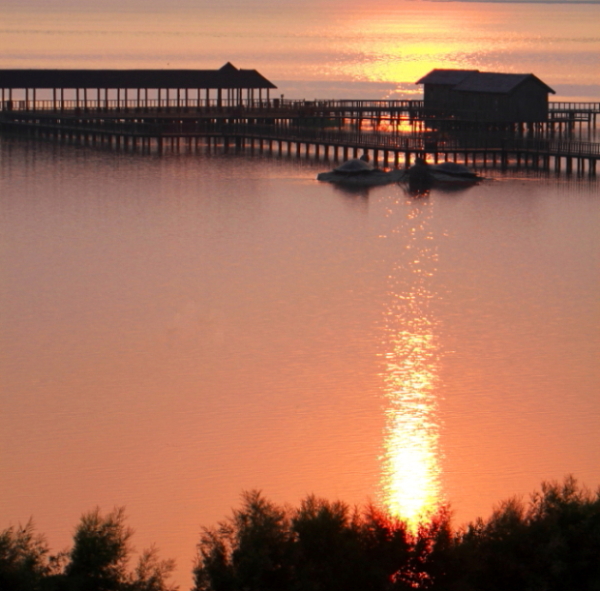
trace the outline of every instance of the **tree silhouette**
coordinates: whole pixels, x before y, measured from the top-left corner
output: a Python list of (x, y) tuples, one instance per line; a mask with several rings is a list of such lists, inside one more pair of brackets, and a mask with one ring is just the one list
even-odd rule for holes
[[(451, 514), (445, 507), (411, 534), (405, 523), (370, 505), (361, 511), (344, 503), (307, 496), (297, 508), (282, 507), (266, 499), (258, 490), (242, 494), (242, 506), (214, 528), (203, 528), (194, 567), (194, 591), (477, 591), (600, 591), (600, 490), (594, 494), (579, 485), (570, 475), (561, 483), (543, 483), (527, 502), (515, 497), (498, 504), (488, 519), (478, 519), (456, 531), (451, 526)], [(31, 520), (23, 527), (10, 527), (0, 532), (0, 591), (176, 591), (177, 587), (167, 582), (174, 568), (173, 560), (161, 560), (155, 547), (142, 552), (133, 571), (128, 571), (133, 530), (127, 526), (124, 508), (116, 508), (105, 516), (97, 509), (83, 515), (75, 530), (72, 549), (51, 556), (44, 536), (37, 534)]]
[(75, 531), (73, 547), (69, 554), (69, 561), (66, 566), (62, 577), (56, 577), (54, 588), (58, 591), (142, 591), (175, 591), (177, 587), (167, 582), (175, 566), (174, 560), (160, 560), (156, 548), (151, 548), (142, 552), (133, 573), (128, 572), (128, 565), (132, 551), (131, 540), (133, 531), (127, 524), (124, 507), (118, 507), (106, 515), (101, 514), (99, 508), (83, 515)]
[(25, 526), (9, 527), (0, 533), (0, 589), (13, 591), (37, 591), (40, 587), (43, 579), (51, 572), (51, 568), (48, 555), (49, 551), (44, 536), (35, 532), (33, 521), (30, 519)]
[(105, 516), (101, 515), (99, 507), (83, 515), (74, 535), (74, 545), (70, 553), (70, 561), (67, 565), (65, 572), (66, 576), (76, 583), (78, 589), (82, 591), (117, 591), (127, 578), (127, 565), (131, 551), (130, 540), (134, 530), (125, 525), (125, 516), (124, 507), (115, 509)]
[(533, 493), (528, 504), (516, 498), (502, 502), (488, 520), (479, 519), (457, 534), (451, 558), (456, 571), (461, 573), (443, 588), (460, 590), (485, 588), (490, 591), (512, 589), (559, 591), (570, 589), (600, 591), (600, 491), (594, 495), (584, 488), (579, 487), (573, 476), (567, 476), (562, 483), (542, 483), (541, 491)]
[(246, 589), (250, 591), (281, 591), (288, 583), (289, 573), (286, 569), (289, 565), (290, 536), (287, 512), (264, 498), (259, 491), (250, 491), (242, 494), (242, 508), (233, 512), (233, 516), (220, 524), (216, 529), (204, 528), (198, 548), (198, 555), (194, 569), (195, 589), (203, 590), (231, 591), (237, 589)]
[(133, 574), (130, 578), (129, 588), (133, 591), (174, 591), (176, 587), (167, 583), (168, 579), (175, 568), (175, 561), (172, 559), (161, 560), (158, 555), (158, 550), (154, 546), (149, 549), (143, 551)]
[(194, 571), (195, 591), (270, 591), (375, 591), (394, 588), (401, 589), (408, 588), (396, 574), (406, 569), (409, 559), (409, 548), (405, 524), (388, 518), (374, 508), (369, 506), (364, 516), (341, 501), (331, 502), (312, 496), (307, 497), (296, 510), (282, 508), (266, 500), (259, 491), (243, 493), (241, 509), (234, 512), (232, 517), (213, 528), (205, 528), (202, 532)]

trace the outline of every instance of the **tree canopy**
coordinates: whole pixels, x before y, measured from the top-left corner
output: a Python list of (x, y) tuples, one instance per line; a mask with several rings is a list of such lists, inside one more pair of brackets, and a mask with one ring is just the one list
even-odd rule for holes
[[(216, 526), (202, 528), (193, 569), (193, 591), (405, 591), (417, 589), (437, 591), (538, 591), (600, 591), (600, 491), (592, 493), (569, 476), (561, 483), (545, 483), (525, 501), (516, 497), (500, 503), (487, 520), (480, 518), (460, 528), (452, 528), (450, 511), (445, 507), (413, 533), (405, 523), (370, 505), (362, 509), (308, 495), (298, 507), (280, 506), (266, 498), (260, 491), (243, 492), (241, 506)], [(154, 546), (140, 553), (135, 566), (131, 568), (133, 530), (127, 525), (123, 507), (104, 514), (97, 508), (83, 515), (74, 532), (72, 549), (52, 555), (43, 535), (36, 532), (33, 522), (0, 531), (0, 591), (174, 591), (178, 588), (168, 581), (175, 567), (174, 560), (162, 560)]]
[(151, 548), (141, 553), (136, 568), (130, 572), (128, 566), (133, 549), (130, 542), (134, 530), (127, 526), (124, 508), (119, 507), (104, 516), (97, 508), (83, 515), (75, 531), (72, 549), (51, 556), (44, 536), (36, 533), (31, 519), (25, 527), (10, 527), (0, 533), (0, 590), (5, 591), (175, 591), (176, 587), (167, 582), (175, 566), (174, 560), (160, 560), (156, 548)]
[(411, 589), (427, 589), (445, 591), (467, 591), (485, 589), (489, 591), (527, 590), (560, 591), (567, 589), (600, 591), (600, 491), (594, 494), (579, 485), (571, 475), (561, 483), (542, 483), (541, 490), (533, 493), (527, 503), (515, 497), (500, 503), (487, 520), (480, 518), (462, 528), (453, 529), (449, 509), (443, 508), (413, 534), (405, 524), (370, 506), (361, 512), (341, 502), (331, 502), (309, 496), (296, 509), (277, 506), (255, 491), (243, 495), (241, 508), (215, 528), (205, 528), (200, 539), (194, 572), (196, 591), (399, 591)]

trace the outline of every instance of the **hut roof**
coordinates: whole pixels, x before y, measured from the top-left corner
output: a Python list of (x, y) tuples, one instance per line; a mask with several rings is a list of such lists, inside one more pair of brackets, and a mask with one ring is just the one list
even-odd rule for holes
[(473, 74), (478, 72), (478, 70), (441, 69), (434, 69), (425, 76), (416, 82), (416, 84), (425, 84), (448, 85), (455, 86)]
[(556, 92), (544, 83), (538, 78), (532, 74), (515, 74), (484, 72), (477, 72), (463, 80), (454, 87), (455, 91), (509, 94), (526, 81), (532, 79), (545, 88), (549, 92), (554, 94)]
[(101, 88), (123, 88), (136, 89), (151, 88), (174, 89), (178, 88), (225, 89), (273, 89), (277, 87), (254, 69), (238, 69), (229, 62), (217, 70), (101, 70), (11, 69), (0, 70), (0, 88), (35, 88), (39, 89), (64, 88), (96, 89)]
[(513, 74), (489, 72), (480, 72), (479, 70), (435, 69), (419, 80), (416, 84), (450, 85), (455, 91), (490, 93), (507, 94), (512, 92), (525, 81), (533, 79), (551, 93), (555, 94), (554, 90), (532, 74)]

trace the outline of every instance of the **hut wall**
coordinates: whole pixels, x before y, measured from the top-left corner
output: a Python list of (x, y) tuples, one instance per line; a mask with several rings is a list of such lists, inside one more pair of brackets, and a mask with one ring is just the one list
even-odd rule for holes
[(450, 112), (452, 109), (452, 97), (453, 99), (452, 85), (430, 84), (424, 84), (424, 105), (426, 110), (437, 112)]
[(495, 122), (504, 122), (511, 121), (511, 107), (509, 95), (493, 93), (469, 92), (454, 91), (453, 110), (455, 116), (460, 119), (472, 121)]
[(458, 118), (464, 120), (500, 123), (533, 122), (546, 121), (548, 114), (548, 94), (546, 90), (534, 81), (528, 81), (520, 86), (510, 93), (496, 93), (453, 91), (454, 98), (449, 101), (453, 115)]
[(545, 121), (548, 117), (548, 91), (533, 79), (531, 79), (520, 85), (511, 95), (511, 103), (512, 111), (511, 115), (516, 121), (531, 122)]

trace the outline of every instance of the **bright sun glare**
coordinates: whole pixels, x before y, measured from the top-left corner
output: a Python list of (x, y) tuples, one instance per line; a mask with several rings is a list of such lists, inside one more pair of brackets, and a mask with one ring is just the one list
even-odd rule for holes
[(413, 211), (411, 223), (413, 227), (408, 248), (409, 260), (406, 264), (411, 269), (414, 280), (405, 290), (393, 289), (392, 300), (387, 316), (388, 347), (385, 356), (385, 393), (387, 402), (382, 483), (384, 501), (391, 514), (407, 521), (413, 532), (420, 522), (430, 517), (440, 505), (441, 497), (439, 455), (439, 428), (437, 410), (438, 345), (428, 304), (432, 297), (427, 285), (432, 273), (426, 269), (435, 257), (424, 239), (425, 225), (419, 218), (425, 209)]

